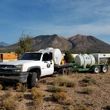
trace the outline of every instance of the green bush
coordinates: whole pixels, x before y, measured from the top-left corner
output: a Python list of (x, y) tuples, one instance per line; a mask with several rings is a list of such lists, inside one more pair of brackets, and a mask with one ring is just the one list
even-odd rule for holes
[(64, 58), (66, 62), (66, 63), (70, 63), (74, 61), (74, 58), (72, 56), (70, 51), (66, 51), (65, 54)]

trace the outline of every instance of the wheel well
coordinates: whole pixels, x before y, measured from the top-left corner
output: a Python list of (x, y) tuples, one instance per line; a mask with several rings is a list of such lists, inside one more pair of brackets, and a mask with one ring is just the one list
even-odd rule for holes
[(30, 72), (36, 72), (39, 79), (41, 75), (41, 71), (40, 68), (32, 68), (28, 71), (30, 75)]

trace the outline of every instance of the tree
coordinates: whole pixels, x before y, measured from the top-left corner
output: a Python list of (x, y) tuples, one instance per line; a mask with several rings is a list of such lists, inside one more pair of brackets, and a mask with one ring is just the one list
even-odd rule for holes
[(32, 49), (32, 38), (28, 35), (24, 35), (21, 37), (20, 38), (18, 42), (18, 48), (16, 49), (16, 53), (19, 55), (24, 53), (25, 52), (33, 50)]
[(69, 51), (66, 51), (65, 54), (64, 58), (67, 63), (70, 63), (74, 61), (74, 59), (71, 54), (73, 54)]

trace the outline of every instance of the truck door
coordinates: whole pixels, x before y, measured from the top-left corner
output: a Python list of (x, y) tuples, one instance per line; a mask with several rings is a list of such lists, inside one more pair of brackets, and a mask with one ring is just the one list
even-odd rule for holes
[(52, 53), (44, 53), (42, 60), (43, 65), (42, 63), (42, 70), (41, 68), (42, 74), (41, 76), (49, 75), (53, 74), (54, 70), (54, 64), (52, 60)]

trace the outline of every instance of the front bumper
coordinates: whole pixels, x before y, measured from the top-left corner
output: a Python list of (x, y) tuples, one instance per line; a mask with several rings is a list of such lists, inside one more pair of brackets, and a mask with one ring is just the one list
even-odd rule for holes
[(22, 83), (26, 83), (27, 82), (27, 78), (28, 74), (27, 72), (21, 72), (11, 73), (13, 72), (9, 73), (11, 72), (6, 73), (8, 72), (1, 73), (0, 71), (0, 81), (10, 81), (8, 80), (12, 81), (16, 81)]

